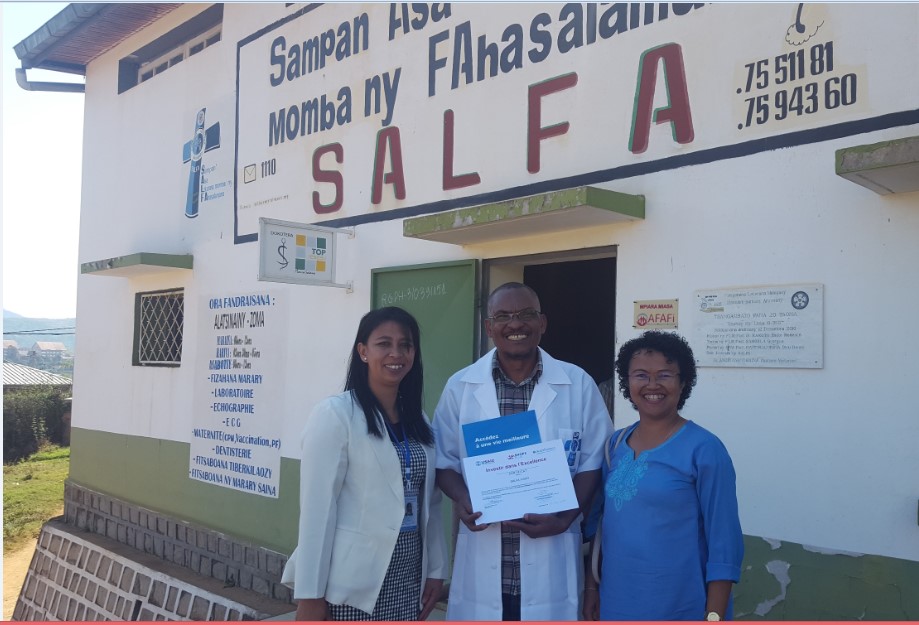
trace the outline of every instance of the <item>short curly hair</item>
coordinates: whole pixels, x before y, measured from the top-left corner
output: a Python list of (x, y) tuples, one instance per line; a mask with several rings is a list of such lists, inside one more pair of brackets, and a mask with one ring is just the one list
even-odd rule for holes
[(637, 353), (647, 351), (659, 352), (670, 362), (676, 363), (679, 368), (679, 373), (683, 386), (677, 409), (681, 409), (689, 397), (697, 379), (697, 372), (695, 359), (691, 348), (686, 340), (678, 334), (652, 330), (648, 330), (638, 337), (627, 341), (620, 349), (616, 362), (616, 367), (619, 383), (619, 388), (625, 398), (635, 405), (631, 398), (629, 388), (629, 367), (632, 359)]

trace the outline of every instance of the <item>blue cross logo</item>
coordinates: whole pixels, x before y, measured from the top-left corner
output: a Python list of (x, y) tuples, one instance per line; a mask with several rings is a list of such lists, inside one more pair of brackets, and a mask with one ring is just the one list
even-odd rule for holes
[(185, 213), (186, 217), (191, 218), (197, 217), (198, 213), (201, 184), (202, 157), (204, 153), (220, 147), (220, 127), (219, 122), (214, 124), (205, 130), (205, 116), (206, 108), (203, 108), (197, 113), (193, 138), (183, 145), (183, 163), (191, 162)]

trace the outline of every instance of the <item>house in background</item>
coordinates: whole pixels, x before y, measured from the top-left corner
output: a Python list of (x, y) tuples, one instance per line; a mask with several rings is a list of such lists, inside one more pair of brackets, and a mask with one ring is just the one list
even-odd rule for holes
[(15, 340), (7, 339), (3, 339), (3, 359), (11, 361), (18, 361), (20, 356), (20, 349), (17, 342)]
[[(699, 383), (682, 414), (719, 435), (735, 460), (746, 557), (734, 607), (739, 618), (779, 620), (919, 620), (919, 550), (916, 505), (919, 494), (919, 425), (912, 391), (919, 326), (903, 322), (888, 330), (892, 311), (919, 309), (909, 270), (919, 263), (919, 4), (915, 3), (713, 3), (197, 4), (73, 3), (16, 47), (23, 87), (83, 90), (84, 86), (30, 83), (25, 71), (37, 67), (85, 75), (84, 149), (72, 443), (64, 522), (46, 527), (39, 561), (63, 562), (63, 548), (118, 555), (119, 573), (67, 569), (108, 595), (72, 593), (33, 570), (14, 618), (120, 620), (264, 618), (272, 610), (293, 610), (279, 574), (297, 539), (300, 431), (311, 406), (341, 388), (357, 322), (369, 308), (397, 304), (416, 314), (422, 326), (427, 410), (431, 415), (447, 376), (491, 348), (482, 333), (483, 303), (492, 288), (512, 279), (535, 287), (550, 323), (542, 345), (555, 356), (579, 364), (599, 382), (609, 378), (618, 346), (648, 328), (675, 330), (687, 337), (699, 361)], [(617, 426), (637, 417), (628, 400), (614, 398)]]
[(34, 362), (46, 365), (55, 365), (60, 363), (67, 353), (67, 348), (62, 342), (40, 341), (36, 341), (29, 350), (29, 356)]

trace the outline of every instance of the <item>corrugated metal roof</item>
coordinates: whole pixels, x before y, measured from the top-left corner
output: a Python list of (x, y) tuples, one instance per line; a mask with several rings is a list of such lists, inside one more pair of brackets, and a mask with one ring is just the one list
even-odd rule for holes
[(72, 380), (67, 377), (15, 363), (3, 361), (3, 386), (32, 386), (36, 385), (55, 386), (72, 385)]
[(180, 3), (71, 3), (32, 34), (13, 47), (24, 69), (35, 68), (66, 72), (84, 75), (87, 64), (143, 28), (154, 22), (181, 5)]

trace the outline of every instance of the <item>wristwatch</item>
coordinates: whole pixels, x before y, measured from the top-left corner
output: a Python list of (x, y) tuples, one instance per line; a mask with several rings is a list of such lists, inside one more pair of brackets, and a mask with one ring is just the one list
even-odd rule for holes
[(714, 611), (711, 611), (707, 613), (705, 621), (722, 621), (721, 617), (718, 613)]

